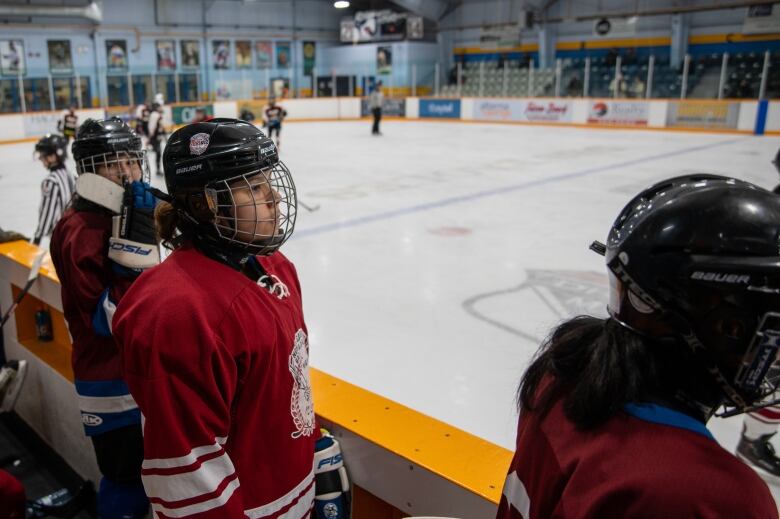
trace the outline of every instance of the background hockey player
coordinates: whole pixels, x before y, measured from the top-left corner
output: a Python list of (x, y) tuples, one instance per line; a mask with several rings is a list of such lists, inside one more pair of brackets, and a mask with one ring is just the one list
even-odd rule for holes
[(134, 128), (137, 134), (143, 138), (147, 135), (148, 131), (148, 124), (150, 112), (150, 109), (148, 105), (144, 103), (137, 105), (134, 115)]
[(147, 127), (149, 143), (155, 155), (155, 175), (163, 175), (161, 166), (162, 152), (162, 144), (165, 134), (165, 129), (163, 123), (163, 112), (162, 105), (154, 103), (149, 114), (148, 127)]
[(278, 149), (280, 146), (280, 135), (282, 127), (282, 123), (288, 112), (282, 107), (276, 103), (276, 99), (272, 96), (264, 112), (264, 125), (268, 130), (268, 137), (273, 139), (274, 133), (276, 134), (275, 143)]
[(60, 121), (58, 121), (57, 130), (62, 133), (66, 140), (68, 142), (75, 137), (78, 126), (78, 117), (75, 111), (75, 107), (72, 106), (64, 112)]
[[(780, 483), (780, 461), (771, 442), (772, 438), (776, 435), (780, 421), (780, 405), (775, 405), (751, 412), (745, 415), (742, 432), (736, 451), (737, 456), (758, 471), (758, 473), (768, 481), (776, 484)], [(780, 149), (772, 163), (780, 174)], [(780, 184), (772, 191), (780, 195)]]
[(110, 325), (115, 306), (142, 270), (159, 262), (153, 227), (154, 199), (147, 190), (149, 174), (147, 160), (139, 136), (119, 118), (100, 121), (87, 120), (80, 128), (72, 149), (78, 172), (77, 195), (54, 231), (51, 246), (51, 256), (61, 283), (64, 315), (73, 341), (72, 364), (85, 432), (92, 441), (102, 477), (98, 494), (98, 512), (102, 519), (131, 519), (143, 517), (149, 507), (141, 482), (142, 443), (139, 411), (122, 376), (121, 363)]
[(373, 116), (372, 135), (381, 135), (380, 129), (380, 125), (382, 114), (383, 99), (383, 94), (381, 89), (382, 85), (382, 81), (377, 81), (373, 91), (370, 93), (368, 103)]
[(279, 160), (275, 144), (253, 125), (238, 120), (217, 118), (209, 122), (188, 125), (171, 134), (164, 155), (165, 178), (170, 203), (161, 203), (156, 218), (162, 239), (176, 248), (162, 264), (143, 275), (121, 301), (113, 323), (131, 391), (144, 416), (144, 483), (154, 511), (164, 517), (196, 515), (198, 519), (221, 518), (309, 517), (315, 496), (313, 463), (315, 424), (308, 365), (309, 351), (307, 328), (303, 318), (300, 286), (294, 265), (278, 250), (294, 230), (297, 197), (289, 170)]
[[(519, 393), (521, 409), (516, 448), (497, 515), (498, 519), (579, 518), (778, 518), (778, 509), (765, 483), (752, 470), (718, 445), (704, 425), (723, 404), (730, 415), (770, 404), (779, 379), (772, 374), (778, 360), (780, 268), (776, 240), (780, 233), (780, 198), (768, 191), (738, 180), (704, 174), (661, 181), (631, 200), (614, 223), (606, 244), (594, 243), (593, 249), (606, 255), (610, 284), (609, 319), (579, 316), (556, 327), (524, 375)], [(742, 276), (742, 282), (717, 282), (730, 276)]]
[(35, 153), (38, 159), (47, 170), (48, 174), (41, 184), (41, 192), (42, 196), (39, 211), (38, 223), (33, 238), (33, 244), (40, 245), (44, 239), (50, 236), (63, 213), (73, 194), (75, 187), (75, 178), (72, 173), (68, 171), (66, 166), (67, 152), (67, 140), (62, 136), (55, 134), (47, 134), (38, 141), (35, 146)]

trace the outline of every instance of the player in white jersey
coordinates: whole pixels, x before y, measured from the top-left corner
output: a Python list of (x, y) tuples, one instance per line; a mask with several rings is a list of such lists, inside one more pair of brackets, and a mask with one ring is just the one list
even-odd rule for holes
[(162, 119), (163, 115), (163, 110), (161, 104), (154, 103), (149, 114), (148, 125), (147, 129), (149, 142), (155, 154), (156, 175), (162, 176), (161, 160), (162, 156), (162, 141), (165, 135), (165, 130)]
[(67, 141), (65, 137), (55, 134), (47, 134), (38, 141), (35, 146), (35, 152), (38, 159), (48, 169), (48, 174), (41, 184), (42, 198), (40, 206), (38, 224), (33, 239), (34, 244), (39, 245), (44, 237), (49, 237), (60, 218), (66, 206), (69, 202), (75, 190), (75, 178), (72, 173), (68, 171), (65, 162), (67, 155)]

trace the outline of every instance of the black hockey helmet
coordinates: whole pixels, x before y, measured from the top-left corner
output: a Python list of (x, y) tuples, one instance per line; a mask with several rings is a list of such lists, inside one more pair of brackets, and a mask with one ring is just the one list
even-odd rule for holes
[(73, 157), (77, 165), (77, 173), (97, 173), (96, 167), (101, 165), (108, 166), (115, 163), (125, 161), (132, 161), (142, 168), (144, 180), (149, 181), (149, 170), (146, 155), (146, 151), (142, 149), (142, 142), (140, 136), (121, 119), (117, 117), (107, 119), (101, 120), (87, 119), (78, 129), (72, 148)]
[(67, 157), (67, 140), (64, 136), (57, 134), (46, 134), (45, 136), (41, 137), (35, 146), (35, 152), (38, 157), (49, 155), (56, 155), (60, 164), (63, 164)]
[[(279, 159), (276, 144), (254, 125), (237, 119), (217, 118), (209, 121), (190, 124), (174, 132), (169, 138), (163, 156), (163, 163), (167, 190), (181, 216), (196, 226), (193, 230), (198, 236), (211, 240), (216, 246), (249, 254), (272, 254), (292, 235), (296, 217), (297, 203), (295, 187), (289, 170)], [(256, 223), (252, 231), (241, 230), (251, 219), (240, 220), (236, 214), (242, 205), (255, 208)], [(273, 231), (265, 232), (262, 217), (257, 214), (257, 206), (264, 203), (273, 206), (274, 215), (264, 223), (272, 222)], [(250, 189), (254, 201), (239, 204), (234, 195), (238, 189)]]
[(611, 317), (629, 329), (657, 340), (669, 340), (687, 345), (695, 363), (702, 367), (719, 390), (728, 414), (735, 414), (775, 403), (770, 398), (778, 387), (777, 356), (780, 345), (780, 197), (745, 181), (713, 175), (702, 174), (673, 178), (656, 184), (640, 193), (623, 210), (611, 228), (606, 246), (593, 244), (605, 252), (611, 285), (609, 312)]

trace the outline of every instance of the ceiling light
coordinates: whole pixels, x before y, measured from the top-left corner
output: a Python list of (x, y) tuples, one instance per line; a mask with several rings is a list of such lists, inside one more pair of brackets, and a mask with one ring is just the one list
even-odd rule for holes
[(349, 7), (350, 5), (349, 1), (344, 0), (334, 1), (334, 7), (338, 9), (341, 9)]

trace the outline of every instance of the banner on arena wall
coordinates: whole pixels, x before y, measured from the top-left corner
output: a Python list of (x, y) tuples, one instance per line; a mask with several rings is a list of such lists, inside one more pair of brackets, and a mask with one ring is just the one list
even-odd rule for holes
[(592, 124), (615, 125), (638, 126), (647, 126), (649, 113), (649, 103), (638, 101), (621, 101), (598, 100), (589, 102), (588, 123)]
[(245, 40), (235, 40), (235, 61), (237, 69), (247, 69), (252, 68), (252, 46), (251, 41)]
[(26, 71), (24, 44), (23, 40), (0, 40), (0, 70), (3, 75), (24, 75)]
[(160, 71), (175, 71), (176, 67), (175, 44), (174, 40), (156, 40), (157, 68)]
[(420, 99), (419, 104), (419, 117), (445, 118), (460, 118), (461, 112), (461, 103), (460, 99)]
[(231, 45), (229, 40), (212, 40), (212, 61), (214, 69), (221, 70), (228, 69), (230, 66), (230, 49)]
[(311, 75), (313, 71), (315, 66), (316, 52), (316, 42), (312, 41), (303, 41), (303, 63), (304, 75)]
[(111, 72), (125, 72), (128, 66), (127, 59), (127, 45), (126, 40), (105, 40), (106, 54), (106, 62), (107, 70)]
[[(382, 114), (386, 116), (394, 116), (405, 117), (405, 98), (383, 98)], [(361, 100), (361, 116), (365, 117), (366, 116), (371, 115), (371, 111), (369, 107), (368, 99), (365, 98)]]
[(61, 118), (60, 112), (40, 112), (38, 113), (31, 113), (23, 115), (24, 137), (36, 137), (44, 135), (47, 133), (57, 133), (57, 124)]
[(377, 74), (383, 75), (392, 74), (392, 46), (382, 46), (377, 48)]
[(523, 122), (571, 122), (572, 105), (570, 101), (562, 101), (512, 100), (485, 100), (474, 102), (473, 118), (477, 120)]
[(73, 65), (70, 40), (47, 40), (48, 55), (49, 61), (49, 69), (52, 74), (73, 74)]
[(256, 41), (255, 43), (256, 65), (258, 69), (267, 69), (271, 68), (273, 55), (272, 41)]
[(709, 101), (705, 100), (696, 101), (683, 100), (685, 101), (670, 101), (667, 114), (667, 126), (676, 127), (715, 128), (736, 129), (738, 121), (740, 102)]
[(289, 68), (291, 60), (291, 43), (288, 41), (275, 41), (276, 56), (276, 60), (277, 68)]
[(200, 42), (197, 40), (183, 40), (180, 42), (181, 56), (181, 62), (182, 68), (189, 69), (194, 69), (200, 67)]
[(214, 116), (214, 111), (213, 104), (200, 104), (202, 105), (180, 106), (172, 106), (172, 119), (174, 124), (190, 124), (194, 119), (196, 114), (196, 110), (200, 109), (204, 111), (207, 116)]

